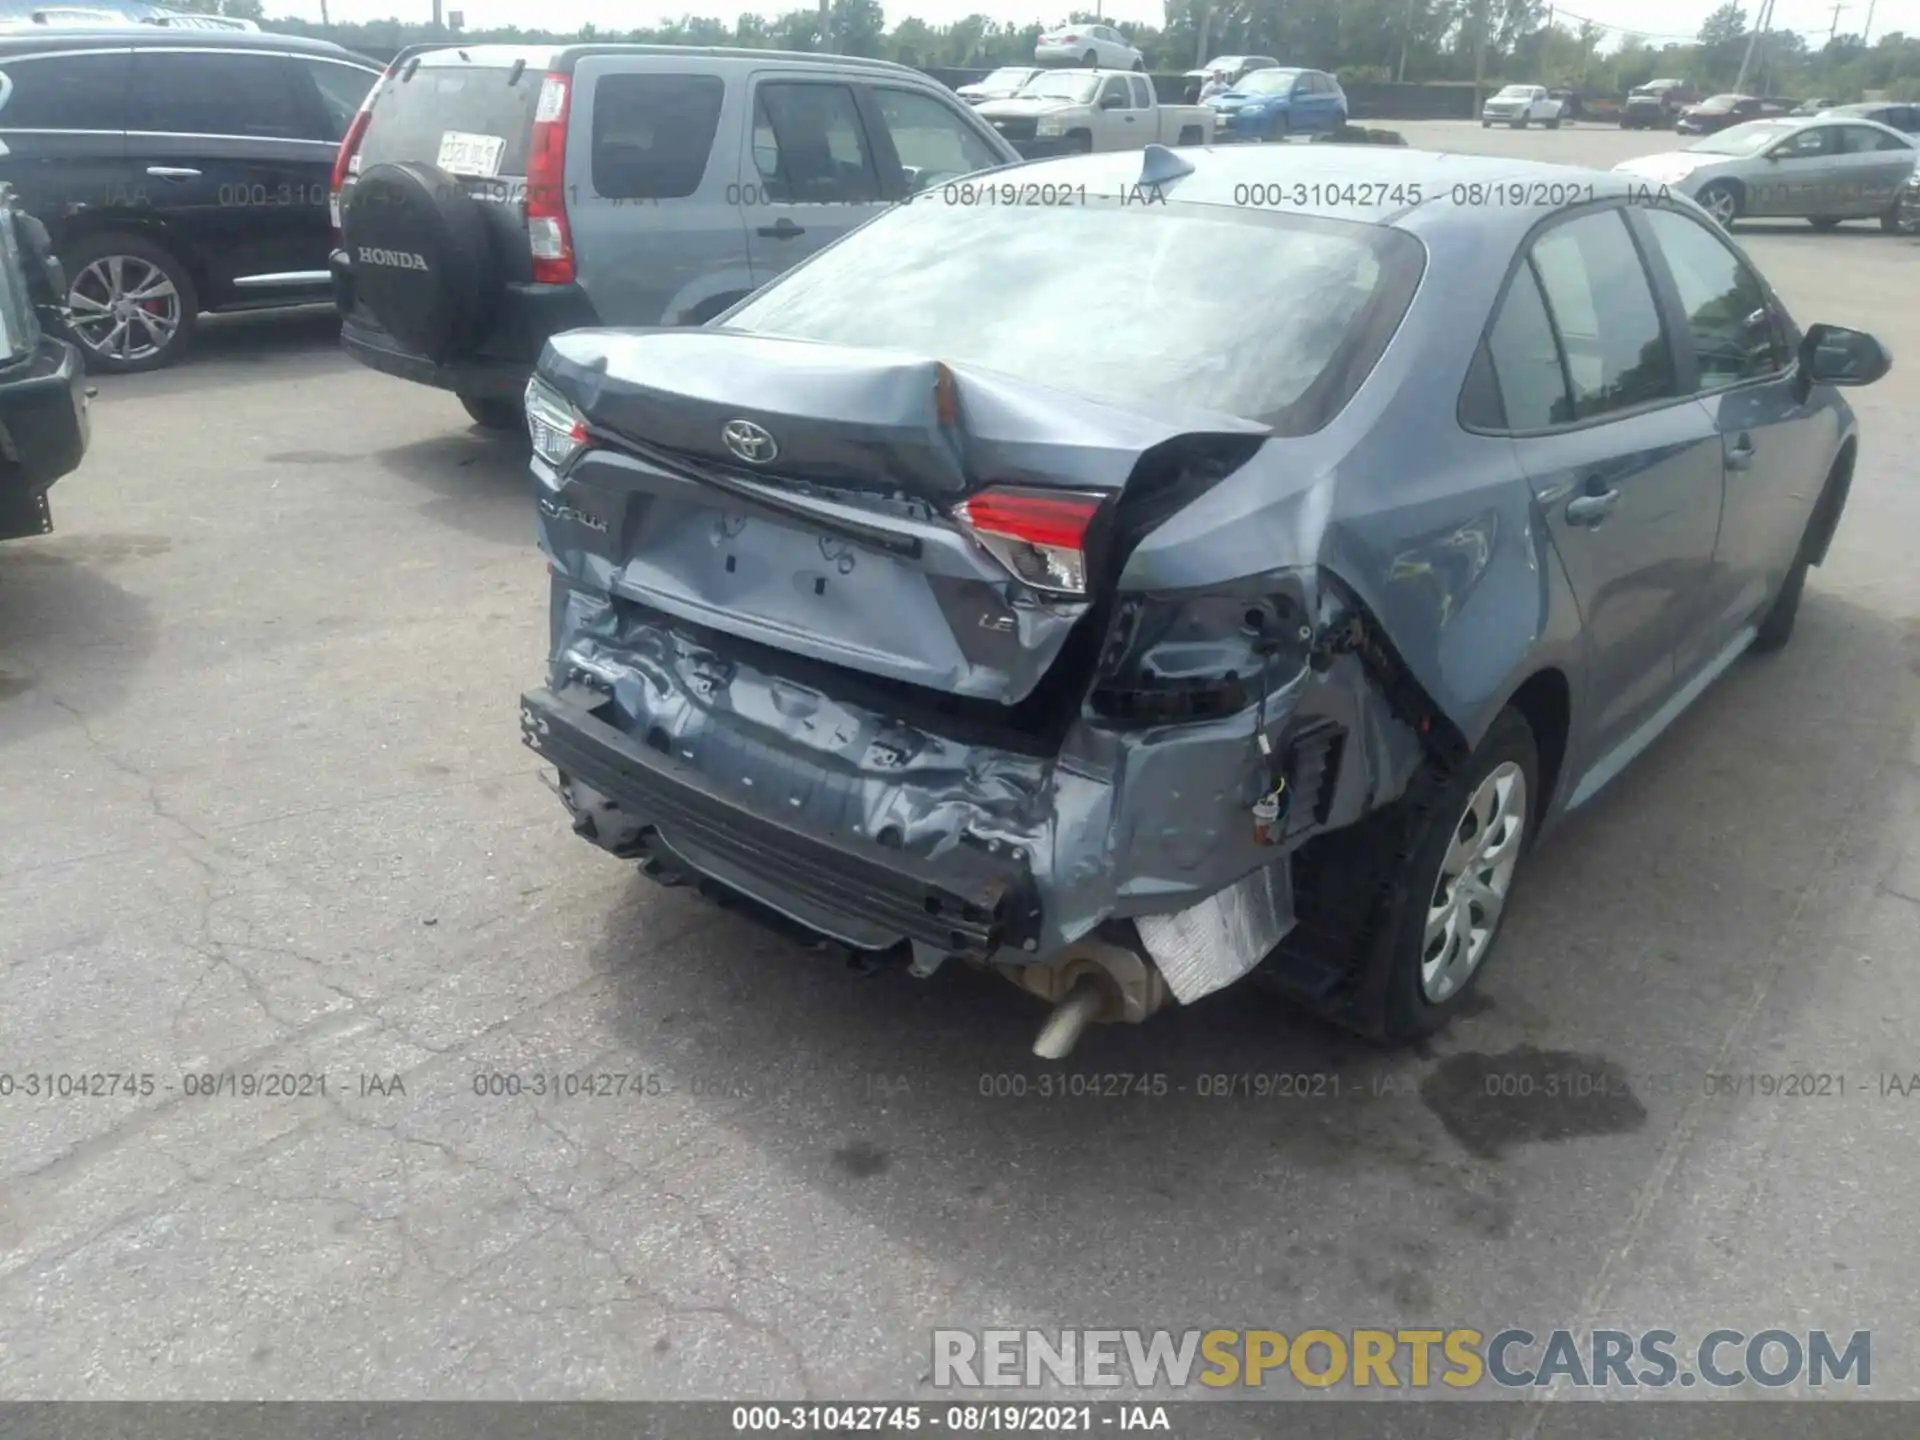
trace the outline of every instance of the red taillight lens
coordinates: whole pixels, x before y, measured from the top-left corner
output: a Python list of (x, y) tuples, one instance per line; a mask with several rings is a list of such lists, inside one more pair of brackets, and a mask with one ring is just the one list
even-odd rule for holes
[(1079, 43), (1079, 37), (1075, 34), (1071, 34), (1061, 38), (1059, 43), (1070, 44)]
[(533, 277), (537, 283), (566, 284), (575, 280), (575, 267), (565, 203), (565, 158), (569, 104), (569, 82), (564, 74), (548, 74), (543, 81), (536, 111), (527, 166), (526, 219), (532, 257)]
[(374, 93), (370, 91), (368, 98), (354, 116), (337, 153), (330, 180), (330, 218), (336, 247), (343, 244), (341, 202), (342, 190), (351, 171), (352, 164), (369, 124)]
[(994, 488), (962, 501), (952, 513), (977, 540), (1018, 578), (1037, 589), (1082, 596), (1086, 591), (1086, 537), (1106, 497), (1082, 492)]

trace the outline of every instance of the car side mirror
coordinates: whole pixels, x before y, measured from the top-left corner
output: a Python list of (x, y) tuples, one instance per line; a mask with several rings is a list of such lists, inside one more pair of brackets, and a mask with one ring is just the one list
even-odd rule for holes
[(1112, 110), (1121, 108), (1123, 102), (1120, 96), (1109, 95), (1099, 99), (1098, 108), (1104, 110)]
[(1891, 370), (1892, 358), (1885, 346), (1872, 334), (1847, 327), (1814, 323), (1806, 332), (1800, 347), (1800, 363), (1813, 382), (1842, 386), (1863, 386), (1877, 382)]

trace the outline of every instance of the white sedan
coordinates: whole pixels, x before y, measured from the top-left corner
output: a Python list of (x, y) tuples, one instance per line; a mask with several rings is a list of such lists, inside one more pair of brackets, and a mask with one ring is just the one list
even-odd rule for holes
[(1143, 54), (1130, 45), (1119, 31), (1103, 23), (1070, 25), (1042, 32), (1033, 55), (1040, 64), (1065, 64), (1092, 69), (1115, 69), (1145, 71)]
[(1551, 97), (1545, 86), (1514, 84), (1505, 87), (1487, 100), (1483, 105), (1482, 128), (1488, 128), (1497, 123), (1523, 129), (1535, 122), (1549, 129), (1558, 129), (1562, 121), (1563, 103)]

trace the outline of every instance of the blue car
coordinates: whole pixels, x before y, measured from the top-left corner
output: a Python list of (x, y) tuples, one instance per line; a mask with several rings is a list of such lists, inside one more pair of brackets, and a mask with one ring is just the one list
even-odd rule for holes
[(1337, 80), (1326, 72), (1289, 68), (1270, 68), (1252, 72), (1235, 83), (1234, 87), (1207, 101), (1216, 114), (1216, 135), (1219, 140), (1277, 140), (1293, 134), (1311, 134), (1336, 130), (1348, 121), (1347, 99)]

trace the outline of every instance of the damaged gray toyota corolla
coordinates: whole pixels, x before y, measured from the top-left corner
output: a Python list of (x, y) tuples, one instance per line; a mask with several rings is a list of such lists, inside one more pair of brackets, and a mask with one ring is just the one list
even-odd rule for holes
[[(1871, 336), (1821, 325), (1801, 334), (1739, 249), (1694, 207), (1597, 172), (1381, 149), (1169, 151), (1023, 165), (914, 201), (857, 230), (702, 330), (572, 332), (550, 342), (527, 394), (544, 546), (553, 563), (551, 677), (521, 702), (526, 741), (554, 766), (578, 832), (668, 883), (692, 882), (870, 957), (897, 956), (923, 977), (951, 957), (994, 966), (1057, 1006), (1035, 1050), (1061, 1056), (1089, 1020), (1141, 1020), (1170, 997), (1185, 1004), (1254, 972), (1338, 1022), (1391, 1042), (1430, 1030), (1457, 1007), (1493, 945), (1525, 849), (1548, 824), (1592, 796), (1744, 650), (1781, 644), (1846, 501), (1856, 443), (1852, 413), (1832, 387), (1875, 380), (1891, 362)], [(1552, 212), (1471, 202), (1548, 181), (1592, 199)]]

